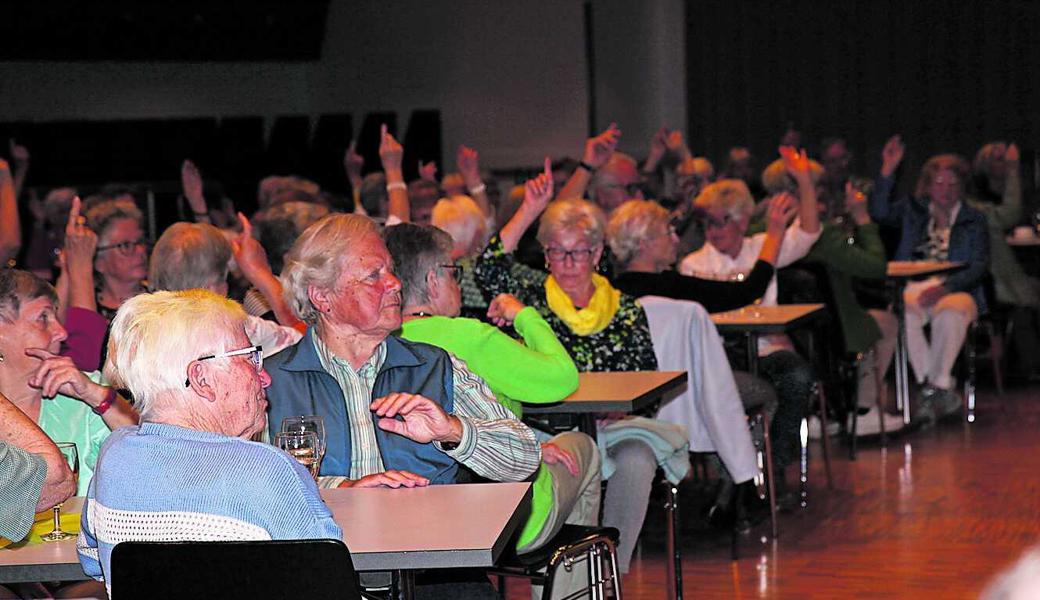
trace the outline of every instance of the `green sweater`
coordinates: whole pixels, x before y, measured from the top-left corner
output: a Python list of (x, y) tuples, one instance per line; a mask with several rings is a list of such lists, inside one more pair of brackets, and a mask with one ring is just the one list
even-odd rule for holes
[[(405, 339), (431, 344), (447, 350), (465, 362), (471, 371), (485, 380), (500, 402), (518, 417), (522, 417), (522, 402), (535, 403), (558, 402), (576, 390), (578, 385), (578, 372), (566, 349), (561, 345), (550, 327), (533, 307), (526, 307), (517, 314), (513, 326), (527, 345), (520, 343), (493, 326), (474, 319), (435, 316), (405, 321), (401, 333)], [(519, 548), (537, 536), (545, 524), (553, 500), (552, 477), (543, 462), (536, 474), (532, 486), (532, 510), (517, 542)]]
[(870, 223), (855, 227), (851, 236), (839, 225), (828, 223), (823, 226), (822, 234), (805, 259), (822, 264), (826, 269), (845, 344), (845, 351), (849, 353), (865, 352), (882, 336), (875, 321), (864, 308), (860, 306), (854, 294), (853, 278), (876, 280), (882, 283), (886, 276), (887, 265), (884, 248), (876, 223)]

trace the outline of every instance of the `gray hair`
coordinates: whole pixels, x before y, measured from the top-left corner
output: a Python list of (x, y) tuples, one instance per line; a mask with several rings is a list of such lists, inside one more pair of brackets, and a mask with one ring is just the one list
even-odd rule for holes
[(660, 229), (668, 227), (670, 215), (667, 210), (654, 201), (633, 199), (625, 202), (613, 211), (607, 224), (606, 235), (611, 251), (620, 263), (626, 265), (638, 252), (642, 241)]
[(140, 226), (143, 220), (143, 216), (139, 208), (131, 200), (121, 199), (106, 200), (94, 205), (87, 210), (85, 215), (87, 226), (98, 235), (99, 245), (107, 242), (107, 231), (113, 222), (122, 219), (132, 219)]
[(602, 210), (596, 205), (584, 199), (564, 199), (551, 202), (542, 215), (536, 238), (545, 248), (556, 234), (565, 231), (576, 231), (581, 232), (589, 246), (598, 246), (603, 244), (606, 219)]
[(28, 302), (42, 297), (50, 300), (53, 304), (57, 305), (57, 295), (52, 285), (31, 272), (15, 269), (5, 269), (0, 269), (0, 322), (13, 323), (18, 319), (22, 303)]
[(997, 575), (993, 579), (980, 596), (980, 600), (1015, 600), (1036, 597), (1032, 595), (1026, 596), (1020, 595), (1024, 592), (1035, 592), (1040, 589), (1040, 547), (1034, 546), (1024, 552), (1016, 562)]
[(431, 224), (447, 232), (454, 241), (456, 248), (463, 248), (463, 256), (469, 256), (483, 248), (486, 241), (487, 222), (483, 213), (476, 203), (471, 197), (464, 195), (455, 195), (438, 201), (432, 212)]
[(244, 332), (246, 314), (238, 303), (207, 290), (194, 289), (174, 292), (166, 291), (138, 295), (124, 302), (112, 322), (104, 371), (105, 379), (115, 386), (130, 389), (143, 420), (147, 420), (156, 413), (156, 395), (169, 391), (184, 391), (188, 365), (199, 357), (231, 350), (236, 332)]
[(699, 209), (708, 210), (716, 209), (723, 210), (732, 217), (737, 218), (749, 217), (754, 210), (755, 204), (752, 196), (745, 182), (738, 179), (721, 179), (706, 186), (694, 200), (694, 206)]
[(383, 234), (384, 241), (393, 260), (395, 275), (401, 280), (403, 304), (408, 307), (429, 302), (428, 287), (426, 277), (429, 272), (447, 261), (453, 246), (452, 238), (448, 233), (434, 226), (422, 226), (409, 223), (404, 223), (385, 228)]
[(210, 224), (178, 222), (167, 228), (156, 243), (150, 258), (149, 282), (153, 290), (180, 290), (209, 287), (226, 281), (229, 261), (232, 253), (230, 244), (219, 229)]
[(354, 245), (367, 235), (379, 235), (379, 230), (374, 221), (361, 215), (345, 214), (331, 214), (313, 224), (299, 237), (285, 257), (285, 263), (280, 276), (286, 301), (300, 319), (309, 324), (318, 322), (319, 313), (310, 301), (309, 290), (311, 286), (322, 289), (331, 290), (341, 273), (344, 264), (351, 254)]

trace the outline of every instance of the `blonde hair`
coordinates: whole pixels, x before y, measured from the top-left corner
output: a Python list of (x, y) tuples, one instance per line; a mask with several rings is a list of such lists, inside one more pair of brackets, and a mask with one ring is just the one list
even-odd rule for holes
[(365, 216), (349, 214), (331, 214), (314, 223), (304, 231), (287, 253), (280, 278), (284, 288), (285, 299), (297, 316), (306, 323), (313, 324), (318, 321), (319, 313), (310, 301), (309, 290), (312, 286), (330, 291), (341, 274), (343, 263), (350, 257), (353, 247), (367, 235), (379, 236), (380, 232), (375, 222)]
[(431, 224), (450, 234), (454, 242), (455, 248), (462, 249), (462, 256), (468, 256), (481, 249), (486, 241), (487, 226), (484, 214), (473, 199), (465, 195), (457, 195), (440, 199), (434, 207), (432, 213)]
[(232, 253), (230, 244), (219, 229), (210, 224), (178, 222), (167, 228), (156, 243), (150, 259), (149, 282), (153, 290), (180, 290), (196, 288), (206, 288), (226, 281), (229, 261)]
[(143, 220), (143, 216), (139, 208), (132, 201), (124, 199), (114, 199), (103, 201), (90, 207), (85, 214), (87, 226), (98, 235), (99, 246), (107, 242), (107, 230), (114, 221), (121, 219), (132, 219), (140, 226)]
[[(797, 190), (797, 184), (793, 177), (788, 173), (782, 159), (777, 159), (770, 164), (762, 173), (761, 178), (763, 186), (768, 192), (773, 194), (783, 192), (793, 192)], [(821, 164), (814, 160), (809, 160), (811, 182), (815, 185), (819, 180), (822, 175), (824, 170)]]
[(745, 182), (738, 179), (721, 179), (706, 186), (694, 200), (694, 207), (703, 210), (723, 210), (732, 217), (741, 218), (750, 216), (754, 209), (754, 200)]
[(627, 264), (638, 253), (641, 242), (662, 227), (667, 229), (669, 222), (669, 212), (654, 201), (633, 199), (625, 202), (613, 211), (607, 224), (606, 235), (611, 251), (620, 263)]
[(694, 157), (683, 160), (676, 168), (676, 174), (679, 176), (690, 176), (698, 174), (706, 174), (709, 179), (715, 176), (715, 170), (713, 165), (706, 157)]
[(105, 378), (113, 385), (131, 390), (142, 419), (149, 419), (155, 408), (154, 399), (162, 392), (185, 389), (188, 365), (199, 357), (236, 349), (231, 347), (236, 333), (244, 333), (246, 314), (238, 303), (207, 290), (193, 289), (180, 291), (163, 291), (150, 294), (140, 294), (124, 302), (112, 322), (104, 371)]
[(545, 248), (555, 235), (563, 231), (577, 231), (582, 233), (587, 243), (591, 246), (598, 246), (603, 244), (606, 219), (602, 210), (595, 204), (583, 199), (564, 199), (551, 202), (542, 215), (537, 235), (538, 242)]
[(961, 197), (966, 196), (969, 188), (971, 171), (966, 159), (956, 154), (942, 154), (931, 157), (923, 166), (916, 184), (915, 197), (924, 198), (928, 193), (928, 189), (939, 172), (943, 170), (950, 170), (958, 177), (961, 188)]

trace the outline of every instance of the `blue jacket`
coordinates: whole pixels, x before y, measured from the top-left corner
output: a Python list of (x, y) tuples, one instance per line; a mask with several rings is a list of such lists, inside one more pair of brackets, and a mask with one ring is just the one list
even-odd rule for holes
[[(313, 341), (314, 331), (311, 327), (301, 340), (265, 361), (265, 366), (273, 382), (267, 390), (269, 426), (272, 439), (279, 429), (283, 418), (296, 415), (322, 415), (325, 423), (327, 444), (320, 475), (350, 476), (351, 458), (350, 430), (343, 392), (334, 377), (323, 369)], [(453, 409), (453, 380), (451, 360), (446, 352), (436, 347), (389, 336), (386, 340), (386, 358), (376, 377), (372, 394), (373, 399), (395, 392), (420, 394), (437, 402), (450, 414)], [(427, 478), (434, 484), (455, 483), (458, 466), (454, 460), (431, 443), (421, 444), (379, 428), (376, 413), (370, 413), (384, 467), (388, 470), (407, 470)]]
[[(983, 213), (962, 202), (956, 220), (951, 228), (948, 257), (950, 261), (965, 263), (965, 268), (948, 276), (944, 286), (952, 292), (963, 291), (972, 294), (980, 315), (988, 311), (983, 287), (983, 283), (989, 269), (989, 237), (986, 218)], [(868, 210), (872, 219), (881, 224), (901, 228), (901, 236), (894, 260), (913, 260), (914, 249), (927, 237), (927, 228), (930, 217), (927, 198), (904, 197), (896, 201), (892, 199), (895, 186), (895, 178), (879, 176), (868, 202)]]

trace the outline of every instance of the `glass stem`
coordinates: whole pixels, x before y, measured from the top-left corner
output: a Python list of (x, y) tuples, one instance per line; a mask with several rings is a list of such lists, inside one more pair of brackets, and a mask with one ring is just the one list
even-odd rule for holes
[(60, 522), (60, 511), (61, 507), (60, 504), (55, 506), (53, 510), (54, 518), (54, 527), (53, 532), (60, 533), (62, 532)]

